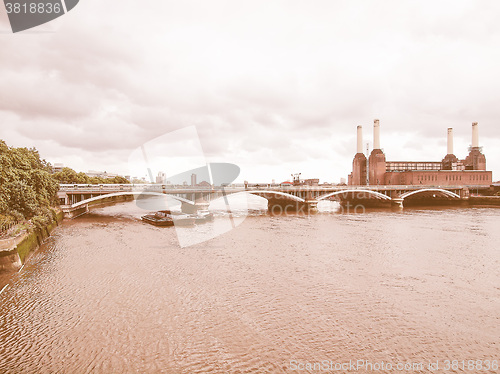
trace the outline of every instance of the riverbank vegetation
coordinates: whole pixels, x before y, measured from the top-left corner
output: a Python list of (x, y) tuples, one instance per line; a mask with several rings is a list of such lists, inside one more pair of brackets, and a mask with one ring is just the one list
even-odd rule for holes
[[(10, 147), (0, 140), (0, 226), (12, 226), (12, 222), (26, 225), (28, 220), (31, 226), (38, 227), (53, 219), (56, 212), (52, 208), (56, 203), (56, 194), (59, 188), (58, 183), (51, 175), (52, 169), (49, 163), (42, 159), (35, 148), (18, 148)], [(18, 229), (14, 226), (14, 231)]]
[(129, 183), (124, 177), (107, 178), (89, 177), (83, 173), (78, 173), (69, 168), (65, 168), (60, 172), (54, 174), (51, 164), (41, 158), (36, 148), (21, 148), (9, 147), (4, 141), (0, 140), (0, 236), (15, 235), (21, 230), (42, 228), (54, 220), (57, 212), (57, 193), (60, 183), (91, 184), (114, 183), (122, 184)]
[(65, 167), (59, 172), (53, 174), (53, 178), (57, 180), (60, 184), (126, 184), (130, 183), (127, 179), (121, 176), (118, 176), (110, 178), (94, 177), (90, 177), (82, 172), (78, 173), (71, 168)]

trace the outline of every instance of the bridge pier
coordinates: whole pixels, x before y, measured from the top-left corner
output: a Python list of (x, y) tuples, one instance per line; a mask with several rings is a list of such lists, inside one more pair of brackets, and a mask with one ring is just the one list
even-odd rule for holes
[(317, 207), (318, 201), (313, 199), (304, 201), (304, 202), (292, 200), (284, 199), (268, 198), (268, 212), (274, 215), (299, 214), (313, 214), (318, 211)]
[(181, 202), (181, 210), (183, 213), (190, 214), (194, 214), (201, 210), (207, 210), (209, 205), (209, 203), (200, 203), (190, 204), (185, 202)]
[(391, 200), (391, 206), (397, 208), (403, 209), (404, 207), (404, 199), (399, 197), (396, 197)]
[(89, 208), (88, 204), (84, 204), (86, 205), (79, 206), (75, 208), (74, 208), (70, 206), (61, 206), (65, 218), (70, 218), (70, 219), (80, 215), (88, 212)]
[(190, 214), (194, 214), (199, 211), (202, 210), (207, 210), (209, 206), (209, 202), (207, 202), (204, 198), (202, 193), (196, 193), (194, 196), (195, 200), (194, 198), (195, 203), (191, 204), (186, 202), (182, 202), (181, 205), (181, 211), (184, 213)]
[(318, 202), (318, 200), (312, 199), (308, 200), (306, 200), (304, 204), (305, 204), (308, 213), (316, 213), (318, 210), (317, 206)]

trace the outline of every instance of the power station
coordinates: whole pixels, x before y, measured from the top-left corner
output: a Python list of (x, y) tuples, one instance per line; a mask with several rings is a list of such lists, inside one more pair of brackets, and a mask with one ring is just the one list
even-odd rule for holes
[(376, 118), (373, 129), (374, 135), (373, 149), (368, 159), (363, 152), (363, 131), (362, 126), (357, 126), (357, 152), (353, 161), (353, 169), (349, 177), (348, 184), (353, 186), (374, 185), (414, 185), (437, 186), (490, 186), (492, 182), (492, 171), (486, 171), (486, 159), (479, 144), (479, 129), (477, 121), (472, 124), (472, 145), (469, 150), (469, 154), (464, 160), (460, 160), (454, 155), (453, 142), (453, 128), (448, 128), (448, 139), (447, 154), (441, 161), (429, 162), (407, 161), (386, 161), (386, 157), (381, 148), (380, 137), (380, 122)]

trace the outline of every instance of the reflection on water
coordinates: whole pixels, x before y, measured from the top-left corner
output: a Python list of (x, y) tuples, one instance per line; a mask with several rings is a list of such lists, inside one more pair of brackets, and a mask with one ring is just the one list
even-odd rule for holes
[[(499, 209), (479, 209), (407, 210), (403, 212), (375, 211), (357, 215), (324, 213), (308, 217), (275, 217), (259, 214), (261, 200), (251, 200), (247, 206), (254, 214), (249, 215), (240, 226), (207, 242), (185, 248), (178, 247), (175, 230), (147, 225), (139, 220), (144, 212), (132, 202), (103, 208), (61, 225), (50, 240), (37, 252), (0, 297), (0, 373), (83, 373), (87, 372), (174, 373), (291, 372), (290, 361), (306, 362), (364, 360), (391, 362), (423, 362), (451, 359), (498, 359), (500, 294)], [(217, 216), (213, 223), (196, 226), (194, 230), (210, 230), (227, 212), (214, 205)], [(326, 210), (335, 211), (335, 203), (328, 203)]]

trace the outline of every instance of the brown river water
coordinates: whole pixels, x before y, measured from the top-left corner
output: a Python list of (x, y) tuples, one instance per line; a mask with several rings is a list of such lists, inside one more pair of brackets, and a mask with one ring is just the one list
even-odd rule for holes
[[(251, 214), (238, 227), (208, 241), (184, 248), (179, 247), (175, 229), (150, 226), (140, 221), (141, 210), (131, 202), (95, 210), (90, 214), (63, 223), (11, 281), (0, 297), (0, 373), (197, 373), (438, 372), (491, 373), (500, 372), (494, 362), (500, 358), (500, 209), (489, 208), (479, 209), (450, 208), (395, 211), (369, 211), (363, 214), (341, 214), (325, 212), (312, 216), (277, 217), (264, 214)], [(213, 223), (197, 226), (192, 230), (208, 230), (222, 218), (218, 215)], [(454, 370), (447, 367), (457, 360)], [(365, 366), (349, 366), (360, 362)]]

